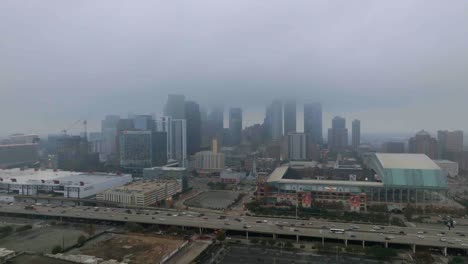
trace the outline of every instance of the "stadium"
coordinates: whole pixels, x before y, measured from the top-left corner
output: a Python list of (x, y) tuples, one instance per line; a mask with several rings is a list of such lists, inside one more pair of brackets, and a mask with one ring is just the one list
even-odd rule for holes
[(449, 202), (447, 198), (447, 176), (430, 158), (423, 154), (399, 154), (369, 153), (363, 157), (364, 166), (371, 171), (372, 175), (364, 180), (328, 180), (321, 177), (297, 177), (300, 173), (295, 172), (296, 168), (288, 166), (283, 166), (276, 168), (266, 181), (267, 186), (264, 196), (268, 204), (298, 204), (304, 207), (310, 207), (314, 200), (337, 201), (344, 201), (352, 210), (363, 211), (369, 204), (387, 204), (402, 209), (408, 204), (422, 205), (433, 204), (448, 206)]

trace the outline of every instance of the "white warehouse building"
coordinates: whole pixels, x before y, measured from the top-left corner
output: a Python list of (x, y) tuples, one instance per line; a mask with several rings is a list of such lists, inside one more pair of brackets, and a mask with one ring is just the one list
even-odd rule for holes
[(26, 169), (28, 170), (12, 169), (10, 170), (0, 170), (0, 189), (9, 193), (16, 193), (20, 195), (60, 195), (66, 198), (85, 198), (93, 196), (102, 191), (112, 188), (124, 185), (132, 181), (131, 175), (121, 175), (102, 173), (85, 173), (65, 171)]

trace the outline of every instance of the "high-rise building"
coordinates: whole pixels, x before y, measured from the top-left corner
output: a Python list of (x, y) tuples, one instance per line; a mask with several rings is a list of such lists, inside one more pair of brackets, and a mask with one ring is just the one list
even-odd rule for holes
[(345, 149), (348, 145), (348, 131), (346, 128), (346, 119), (338, 116), (337, 116), (333, 118), (332, 122), (332, 126), (333, 127), (328, 130), (328, 148), (335, 151)]
[(281, 140), (281, 139), (283, 135), (283, 109), (282, 102), (279, 100), (274, 100), (268, 107), (266, 113), (266, 123), (269, 134), (272, 140), (276, 141)]
[(361, 136), (361, 129), (360, 120), (355, 119), (352, 123), (352, 146), (353, 150), (357, 150), (360, 144)]
[(307, 145), (306, 134), (304, 133), (290, 133), (287, 135), (288, 141), (287, 139), (288, 159), (291, 160), (306, 160), (307, 158)]
[(160, 119), (156, 121), (156, 130), (159, 132), (166, 132), (166, 142), (167, 142), (166, 146), (167, 154), (166, 159), (169, 160), (173, 159), (172, 154), (173, 153), (172, 148), (173, 150), (172, 139), (173, 134), (172, 131), (172, 118), (170, 117), (161, 117)]
[(185, 114), (187, 125), (187, 151), (188, 155), (192, 155), (200, 151), (201, 141), (201, 116), (200, 109), (199, 105), (195, 102), (191, 101), (185, 101)]
[(91, 154), (89, 151), (89, 147), (87, 139), (79, 136), (68, 136), (64, 137), (58, 138), (57, 143), (57, 168), (62, 170), (75, 171), (83, 171), (95, 169), (98, 165), (99, 161), (99, 157), (98, 154)]
[(284, 107), (284, 134), (287, 135), (290, 133), (295, 133), (296, 131), (296, 120), (297, 116), (296, 109), (297, 111), (296, 101), (294, 100), (289, 100), (285, 102)]
[(187, 125), (185, 119), (172, 119), (172, 142), (173, 150), (172, 148), (173, 153), (172, 158), (178, 161), (181, 167), (187, 167)]
[(382, 152), (387, 153), (405, 153), (405, 144), (402, 142), (384, 142), (382, 146)]
[(322, 107), (320, 103), (309, 103), (304, 105), (304, 133), (308, 134), (311, 142), (317, 144), (321, 145), (323, 143), (322, 128)]
[(152, 165), (152, 148), (151, 131), (122, 131), (120, 135), (120, 164), (123, 168), (130, 169), (141, 169), (153, 166)]
[(167, 160), (177, 160), (182, 168), (183, 167), (187, 166), (187, 134), (186, 119), (173, 119), (170, 117), (163, 117), (157, 121), (157, 130), (161, 132), (167, 132)]
[(152, 166), (163, 166), (168, 163), (167, 162), (167, 133), (165, 132), (159, 132), (153, 131), (152, 134), (151, 142), (152, 146)]
[(413, 137), (409, 139), (409, 152), (412, 153), (417, 153), (426, 154), (429, 158), (433, 159), (437, 159), (438, 155), (438, 144), (436, 139), (432, 137), (431, 137), (429, 133), (423, 130), (421, 130)]
[(155, 123), (152, 116), (150, 115), (137, 115), (133, 117), (133, 123), (134, 129), (139, 130), (145, 130), (154, 131), (155, 129)]
[(168, 99), (165, 106), (164, 113), (165, 116), (169, 116), (173, 118), (174, 119), (185, 119), (185, 95), (169, 94)]
[(117, 125), (120, 119), (120, 116), (111, 115), (107, 115), (101, 123), (102, 143), (102, 147), (101, 145), (102, 151), (101, 155), (103, 162), (113, 157), (117, 157), (117, 135), (118, 137), (117, 129)]
[(449, 155), (449, 153), (455, 153), (462, 152), (463, 150), (463, 131), (438, 131), (437, 135), (439, 151), (439, 158), (442, 158), (447, 159)]
[(239, 145), (241, 142), (242, 138), (242, 109), (240, 108), (231, 108), (229, 112), (229, 141), (231, 145)]

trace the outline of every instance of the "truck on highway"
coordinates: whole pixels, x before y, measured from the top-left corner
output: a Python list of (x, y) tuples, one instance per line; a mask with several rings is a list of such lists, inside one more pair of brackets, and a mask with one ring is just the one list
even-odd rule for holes
[(35, 207), (32, 205), (27, 205), (23, 208), (26, 210), (35, 210)]

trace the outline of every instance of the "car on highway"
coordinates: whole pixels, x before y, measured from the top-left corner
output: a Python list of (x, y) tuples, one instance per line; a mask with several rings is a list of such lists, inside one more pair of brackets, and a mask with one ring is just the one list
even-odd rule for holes
[(371, 229), (368, 231), (372, 232), (376, 232), (376, 230), (375, 229)]
[(251, 228), (251, 226), (249, 225), (244, 225), (243, 228), (246, 229)]
[(357, 237), (353, 234), (348, 235), (352, 238), (353, 238)]
[(422, 235), (418, 235), (418, 238), (423, 239), (426, 237)]
[(445, 238), (440, 238), (440, 242), (447, 242), (447, 239)]
[(407, 234), (403, 231), (401, 231), (397, 234), (401, 235), (405, 235)]
[(418, 231), (417, 234), (424, 234), (424, 232), (422, 231)]

